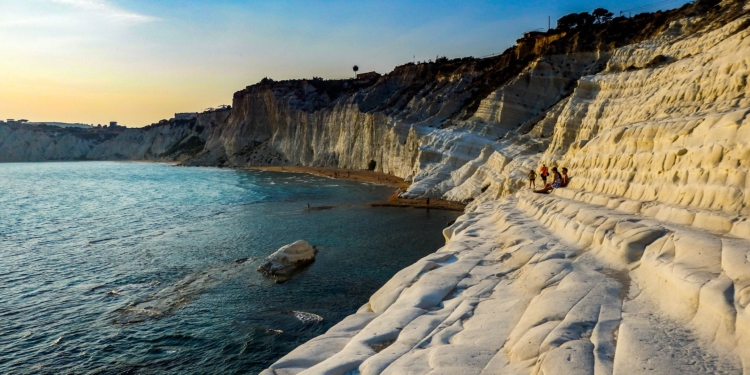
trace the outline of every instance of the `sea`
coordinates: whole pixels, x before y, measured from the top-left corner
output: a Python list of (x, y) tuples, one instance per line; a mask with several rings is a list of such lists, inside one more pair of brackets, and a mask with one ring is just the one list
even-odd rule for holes
[[(371, 208), (365, 203), (383, 200), (393, 192), (393, 188), (380, 185), (338, 180), (305, 174), (175, 166), (156, 163), (115, 162), (0, 163), (0, 374), (256, 374), (297, 346), (321, 334), (348, 315), (356, 312), (396, 272), (444, 245), (442, 229), (459, 215), (455, 212), (401, 208)], [(318, 248), (316, 261), (286, 283), (278, 284), (255, 271), (263, 258), (285, 245), (302, 238)]]

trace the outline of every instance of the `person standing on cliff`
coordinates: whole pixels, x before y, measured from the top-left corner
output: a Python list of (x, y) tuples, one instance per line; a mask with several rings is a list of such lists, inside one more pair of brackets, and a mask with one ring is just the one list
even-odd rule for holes
[(540, 175), (544, 185), (546, 186), (546, 180), (549, 173), (548, 169), (545, 164), (543, 164), (540, 170)]
[(528, 175), (529, 181), (529, 187), (532, 189), (536, 188), (535, 187), (535, 180), (537, 175), (536, 174), (534, 170), (531, 170)]

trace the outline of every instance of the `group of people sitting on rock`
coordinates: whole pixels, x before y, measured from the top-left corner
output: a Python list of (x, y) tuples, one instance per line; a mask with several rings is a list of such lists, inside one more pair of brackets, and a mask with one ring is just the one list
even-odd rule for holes
[[(544, 163), (540, 169), (540, 175), (544, 184), (543, 188), (534, 191), (535, 193), (546, 194), (550, 193), (553, 189), (567, 186), (569, 181), (568, 173), (568, 169), (563, 166), (561, 174), (556, 167), (552, 167), (553, 181), (547, 184), (547, 178), (549, 175), (549, 171), (546, 165)], [(530, 188), (535, 189), (535, 180), (537, 175), (535, 171), (531, 170), (528, 175)]]

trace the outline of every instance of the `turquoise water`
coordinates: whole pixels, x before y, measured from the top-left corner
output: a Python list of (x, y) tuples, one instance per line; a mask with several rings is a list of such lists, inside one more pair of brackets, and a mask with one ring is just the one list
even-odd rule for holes
[[(299, 174), (174, 167), (161, 164), (98, 162), (0, 164), (0, 373), (182, 374), (195, 373), (257, 373), (298, 345), (322, 333), (366, 302), (369, 296), (400, 269), (443, 245), (441, 230), (457, 213), (394, 208), (366, 208), (363, 203), (381, 200), (393, 192), (391, 188)], [(304, 239), (320, 248), (316, 262), (288, 283), (275, 284), (255, 272), (259, 259), (298, 239)], [(332, 209), (306, 211), (306, 203)]]

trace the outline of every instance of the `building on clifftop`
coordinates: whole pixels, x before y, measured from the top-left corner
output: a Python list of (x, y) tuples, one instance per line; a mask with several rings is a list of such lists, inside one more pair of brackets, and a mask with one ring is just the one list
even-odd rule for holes
[(380, 74), (374, 71), (370, 72), (362, 73), (357, 74), (357, 79), (362, 80), (367, 80), (377, 78), (381, 76)]

